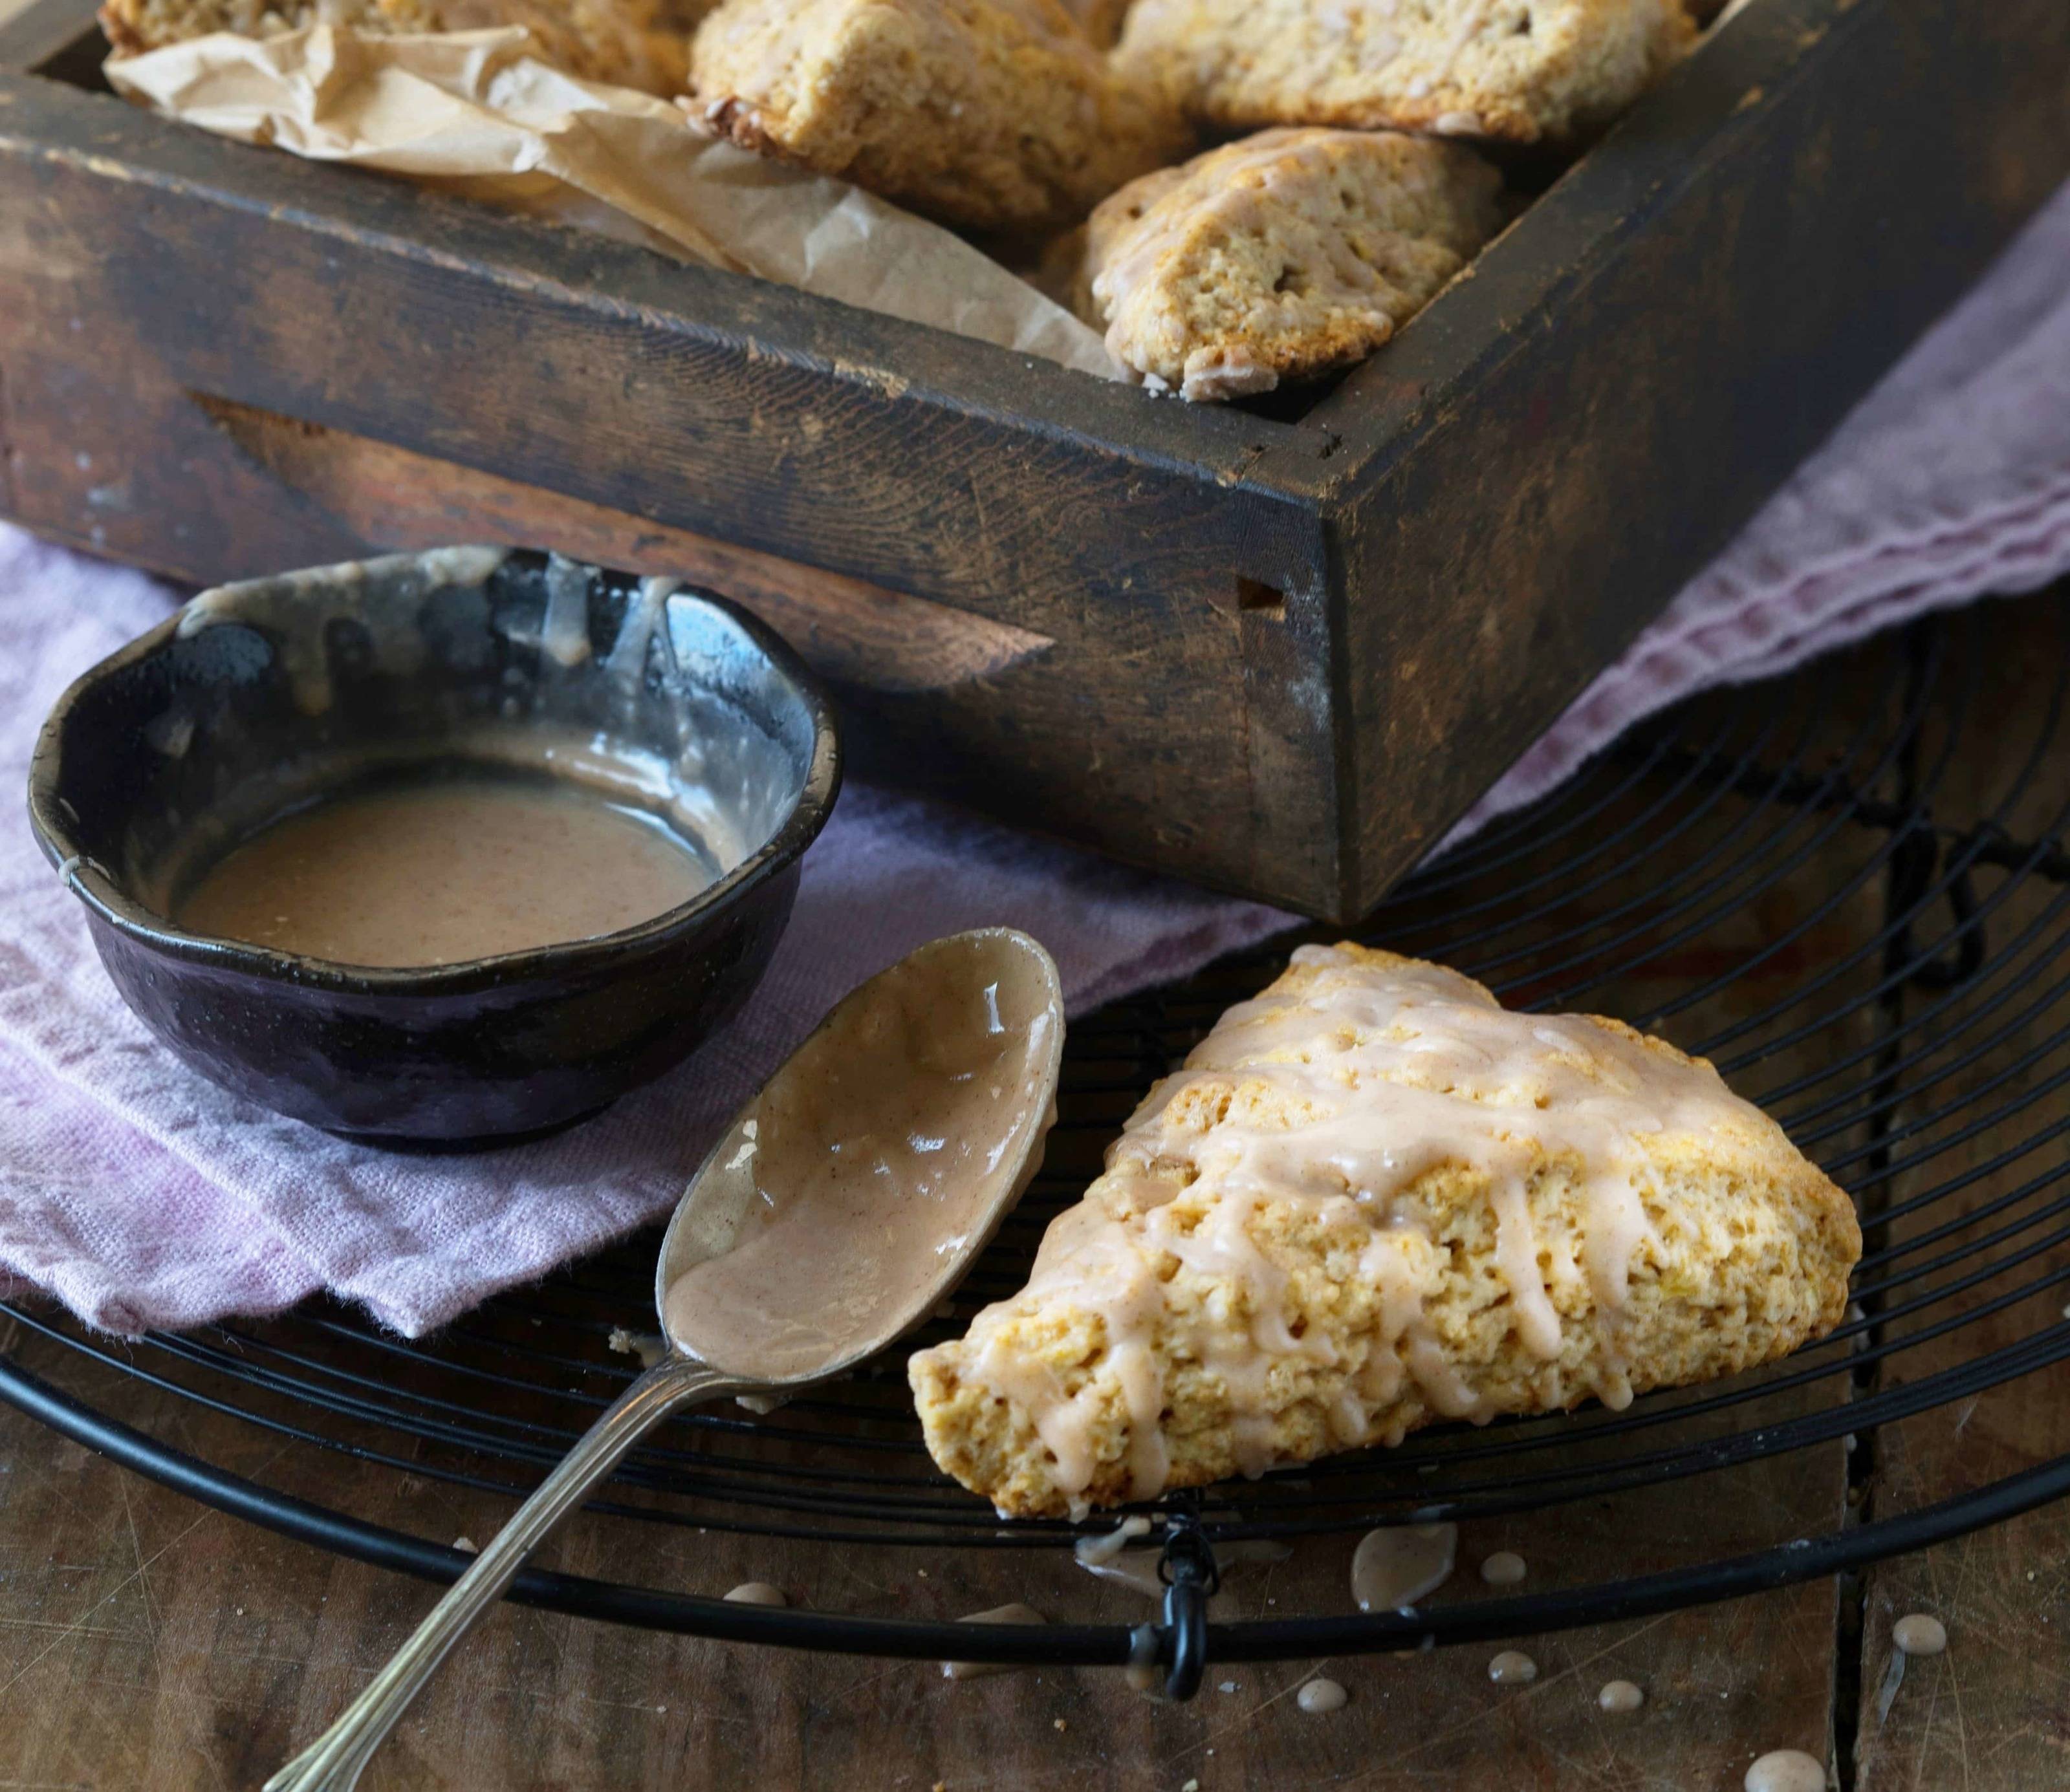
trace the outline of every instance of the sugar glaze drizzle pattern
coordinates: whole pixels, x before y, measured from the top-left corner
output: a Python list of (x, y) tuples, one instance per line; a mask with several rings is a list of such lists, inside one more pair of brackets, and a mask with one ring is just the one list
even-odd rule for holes
[[(1471, 979), (1432, 965), (1374, 964), (1330, 947), (1303, 946), (1293, 959), (1317, 973), (1299, 999), (1241, 1003), (1228, 1011), (1179, 1072), (1156, 1086), (1107, 1154), (1107, 1190), (1053, 1222), (1037, 1254), (1027, 1296), (1094, 1312), (1127, 1405), (1131, 1496), (1153, 1497), (1167, 1481), (1164, 1371), (1152, 1342), (1159, 1324), (1181, 1328), (1175, 1357), (1197, 1362), (1225, 1388), (1242, 1467), (1255, 1475), (1271, 1461), (1267, 1377), (1277, 1362), (1307, 1358), (1340, 1366), (1329, 1340), (1289, 1329), (1282, 1300), (1287, 1278), (1253, 1243), (1247, 1224), (1265, 1200), (1315, 1202), (1328, 1220), (1356, 1222), (1367, 1235), (1356, 1273), (1379, 1291), (1380, 1330), (1328, 1418), (1344, 1446), (1397, 1439), (1373, 1424), (1409, 1379), (1438, 1414), (1482, 1421), (1491, 1415), (1422, 1321), (1437, 1250), (1407, 1192), (1429, 1172), (1459, 1164), (1486, 1174), (1495, 1223), (1497, 1267), (1520, 1342), (1542, 1361), (1559, 1356), (1562, 1326), (1547, 1277), (1585, 1277), (1607, 1365), (1593, 1391), (1614, 1408), (1631, 1398), (1617, 1345), (1634, 1254), (1658, 1243), (1643, 1199), (1651, 1176), (1642, 1138), (1769, 1121), (1728, 1091), (1710, 1065), (1662, 1048), (1614, 1021), (1510, 1013)], [(1054, 1460), (1057, 1486), (1075, 1500), (1094, 1476), (1093, 1383), (1068, 1391), (1055, 1373), (1000, 1345), (1009, 1304), (981, 1312), (972, 1328), (972, 1370), (981, 1385), (1024, 1409)], [(1548, 1161), (1564, 1166), (1580, 1208), (1584, 1247), (1578, 1264), (1544, 1263), (1529, 1204), (1532, 1177)], [(1239, 1095), (1205, 1130), (1173, 1117), (1182, 1095), (1260, 1083), (1304, 1119), (1247, 1120)], [(1224, 1303), (1167, 1314), (1166, 1280), (1179, 1265), (1243, 1292), (1248, 1325), (1229, 1323)], [(1180, 1189), (1206, 1216), (1188, 1229), (1174, 1214)]]

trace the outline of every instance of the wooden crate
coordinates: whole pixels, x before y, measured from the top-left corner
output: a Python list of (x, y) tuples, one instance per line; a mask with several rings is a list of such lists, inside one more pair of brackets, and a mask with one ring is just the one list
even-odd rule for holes
[(1363, 913), (1735, 530), (2070, 169), (2070, 5), (2043, 0), (1756, 0), (1547, 193), (1397, 340), (1303, 414), (1280, 419), (1182, 403), (781, 288), (167, 124), (95, 90), (100, 43), (73, 0), (44, 0), (0, 33), (0, 511), (48, 534), (198, 582), (453, 539), (512, 539), (700, 580), (761, 610), (834, 682), (859, 765), (1144, 865), (1340, 920)]

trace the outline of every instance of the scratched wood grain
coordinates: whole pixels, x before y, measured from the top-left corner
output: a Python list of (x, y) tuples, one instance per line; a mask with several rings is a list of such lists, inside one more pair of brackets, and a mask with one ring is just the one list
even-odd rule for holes
[[(1964, 1787), (1966, 1792), (2015, 1792), (2070, 1784), (2070, 1504), (2056, 1504), (1922, 1554), (1880, 1565), (1865, 1578), (1858, 1741), (1859, 1792)], [(1945, 1103), (1970, 1100), (2004, 1112), (2001, 1122), (1893, 1180), (1891, 1198), (1899, 1203), (1966, 1176), (1974, 1178), (1892, 1229), (1900, 1244), (1999, 1203), (1991, 1217), (1912, 1251), (1906, 1265), (1952, 1255), (2003, 1227), (2004, 1239), (1893, 1292), (1893, 1300), (1912, 1301), (1990, 1261), (2007, 1265), (1969, 1291), (1890, 1325), (1892, 1334), (1928, 1325), (2070, 1270), (2070, 1242), (2035, 1251), (2063, 1231), (2060, 1137), (2070, 1100), (2050, 1084), (2070, 1067), (2070, 1007), (2055, 986), (2068, 970), (2060, 917), (2051, 931), (2058, 945), (2019, 953), (1935, 1026), (1943, 1065), (2001, 1028), (2004, 1039), (1906, 1104), (1901, 1119), (1923, 1121)], [(2013, 839), (2036, 839), (2062, 827), (2070, 744), (2046, 708), (2066, 643), (2050, 611), (1994, 604), (1984, 624), (1997, 643), (1936, 809), (1958, 823), (1995, 813)], [(1865, 1510), (1870, 1517), (1940, 1500), (2070, 1451), (2070, 1364), (2058, 1364), (1878, 1431)], [(1893, 1388), (2031, 1337), (2070, 1316), (2070, 1280), (2057, 1280), (1937, 1340), (1896, 1353), (1884, 1367), (1880, 1385)], [(1986, 918), (1992, 953), (2006, 953), (2061, 891), (2035, 879)], [(1938, 1614), (1950, 1635), (1947, 1654), (1892, 1667), (1892, 1624), (1911, 1610)], [(1921, 945), (1948, 936), (1955, 919), (1944, 904), (1921, 916)], [(1944, 1138), (1967, 1114), (1929, 1127), (1899, 1149), (1920, 1152)], [(2037, 746), (2047, 749), (2025, 799), (2004, 806)], [(1982, 872), (1974, 881), (1979, 903), (1992, 901), (2002, 874)], [(1995, 996), (2003, 1002), (1966, 1034), (1962, 1022)], [(1915, 1014), (1940, 998), (1923, 990), (1910, 998)]]
[[(1188, 1708), (1149, 1703), (1104, 1671), (1042, 1672), (951, 1685), (928, 1665), (763, 1654), (504, 1608), (451, 1661), (365, 1782), (375, 1787), (882, 1786), (1230, 1786), (1732, 1787), (1752, 1753), (1779, 1741), (1824, 1748), (1834, 1614), (1831, 1588), (1816, 1586), (1667, 1619), (1520, 1641), (1542, 1670), (1531, 1688), (1492, 1687), (1479, 1647), (1420, 1656), (1211, 1668), (1208, 1690)], [(432, 1598), (429, 1590), (261, 1533), (145, 1483), (6, 1412), (0, 1427), (0, 1786), (248, 1787), (316, 1733), (399, 1643)], [(1139, 1622), (1148, 1602), (1049, 1557), (1006, 1563), (963, 1551), (839, 1552), (588, 1522), (555, 1545), (554, 1566), (710, 1592), (756, 1577), (829, 1609), (948, 1618), (1020, 1597), (1054, 1618)], [(1524, 1550), (1541, 1578), (1654, 1568), (1700, 1551), (1771, 1542), (1831, 1521), (1840, 1496), (1837, 1462), (1720, 1477), (1699, 1507), (1674, 1488), (1552, 1520), (1470, 1527), (1451, 1598), (1474, 1597), (1473, 1564), (1499, 1546)], [(90, 1391), (111, 1410), (273, 1485), (444, 1540), (493, 1528), (497, 1503), (271, 1439), (106, 1374)], [(1348, 1608), (1348, 1539), (1303, 1547), (1289, 1563), (1233, 1574), (1231, 1617)], [(1320, 1667), (1351, 1688), (1352, 1706), (1330, 1719), (1301, 1714), (1288, 1695)], [(1596, 1688), (1614, 1676), (1640, 1681), (1651, 1702), (1635, 1718), (1610, 1721), (1595, 1708)]]

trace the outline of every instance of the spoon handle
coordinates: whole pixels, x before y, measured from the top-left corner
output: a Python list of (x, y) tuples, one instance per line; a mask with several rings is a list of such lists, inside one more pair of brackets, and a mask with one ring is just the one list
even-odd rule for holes
[(264, 1792), (350, 1792), (365, 1765), (451, 1649), (512, 1582), (532, 1552), (644, 1435), (667, 1414), (687, 1402), (738, 1390), (747, 1385), (687, 1357), (672, 1356), (640, 1375), (579, 1440), (480, 1554), (357, 1699), (321, 1737), (266, 1782)]

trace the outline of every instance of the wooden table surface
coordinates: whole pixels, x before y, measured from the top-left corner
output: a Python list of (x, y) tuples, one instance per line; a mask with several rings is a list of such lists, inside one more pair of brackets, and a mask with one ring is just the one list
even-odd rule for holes
[[(1192, 1704), (1154, 1703), (1108, 1670), (1025, 1672), (952, 1684), (933, 1665), (735, 1648), (505, 1607), (456, 1653), (362, 1782), (370, 1787), (559, 1788), (1145, 1788), (1596, 1789), (1732, 1792), (1757, 1754), (1787, 1746), (1834, 1757), (1843, 1786), (2023, 1792), (2070, 1785), (2070, 1504), (1865, 1574), (1638, 1622), (1517, 1640), (1540, 1670), (1530, 1686), (1492, 1685), (1489, 1645), (1404, 1656), (1219, 1667)], [(0, 1788), (251, 1788), (334, 1716), (432, 1602), (430, 1588), (278, 1538), (190, 1503), (0, 1408)], [(2070, 1450), (2070, 1366), (2061, 1365), (1880, 1431), (1851, 1460), (1840, 1442), (1618, 1498), (1467, 1526), (1449, 1598), (1479, 1595), (1478, 1562), (1499, 1548), (1524, 1553), (1536, 1588), (1749, 1550), (1931, 1500)], [(758, 1578), (820, 1608), (949, 1619), (1018, 1598), (1057, 1620), (1142, 1621), (1148, 1602), (1042, 1553), (840, 1549), (584, 1516), (552, 1542), (542, 1560), (570, 1571), (707, 1593)], [(63, 1378), (108, 1413), (239, 1474), (436, 1541), (489, 1534), (508, 1503), (279, 1439), (109, 1370), (84, 1376), (74, 1364)], [(2006, 643), (1974, 712), (2002, 725), (1968, 730), (1948, 790), (1986, 799), (2023, 751), (2036, 684), (2021, 668), (2060, 648), (2027, 606), (1996, 609)], [(1230, 1575), (1233, 1616), (1346, 1610), (1349, 1537), (1303, 1542), (1289, 1561)], [(1728, 959), (1841, 885), (1862, 848), (1840, 839), (1704, 939)], [(2054, 1318), (2061, 1287), (1894, 1363), (1906, 1375), (2029, 1333)], [(1693, 1036), (1777, 995), (1806, 965), (1784, 954), (1685, 1020)], [(1603, 992), (1610, 1011), (1638, 1013), (1720, 961), (1664, 961)], [(1892, 1621), (1912, 1609), (1941, 1617), (1951, 1647), (1888, 1684)], [(1877, 925), (1872, 884), (1806, 942), (1825, 962)], [(2015, 1033), (1964, 1071), (1976, 1085), (2046, 1076)], [(1293, 1692), (1320, 1667), (1350, 1689), (1349, 1706), (1327, 1716), (1300, 1712)], [(1638, 1681), (1648, 1696), (1636, 1715), (1602, 1713), (1596, 1692), (1613, 1677)], [(1989, 1161), (2001, 1138), (1986, 1132), (1933, 1164), (1937, 1179)], [(2021, 1137), (2070, 1116), (2070, 1092), (2055, 1089), (2021, 1116)], [(42, 1339), (4, 1333), (0, 1347), (47, 1373), (59, 1353)], [(2035, 780), (2043, 808), (2070, 790), (2069, 748)], [(2012, 1170), (1983, 1174), (1959, 1198), (1982, 1205), (2011, 1186)], [(1802, 1043), (1806, 1063), (1851, 1042), (1829, 1031)]]

